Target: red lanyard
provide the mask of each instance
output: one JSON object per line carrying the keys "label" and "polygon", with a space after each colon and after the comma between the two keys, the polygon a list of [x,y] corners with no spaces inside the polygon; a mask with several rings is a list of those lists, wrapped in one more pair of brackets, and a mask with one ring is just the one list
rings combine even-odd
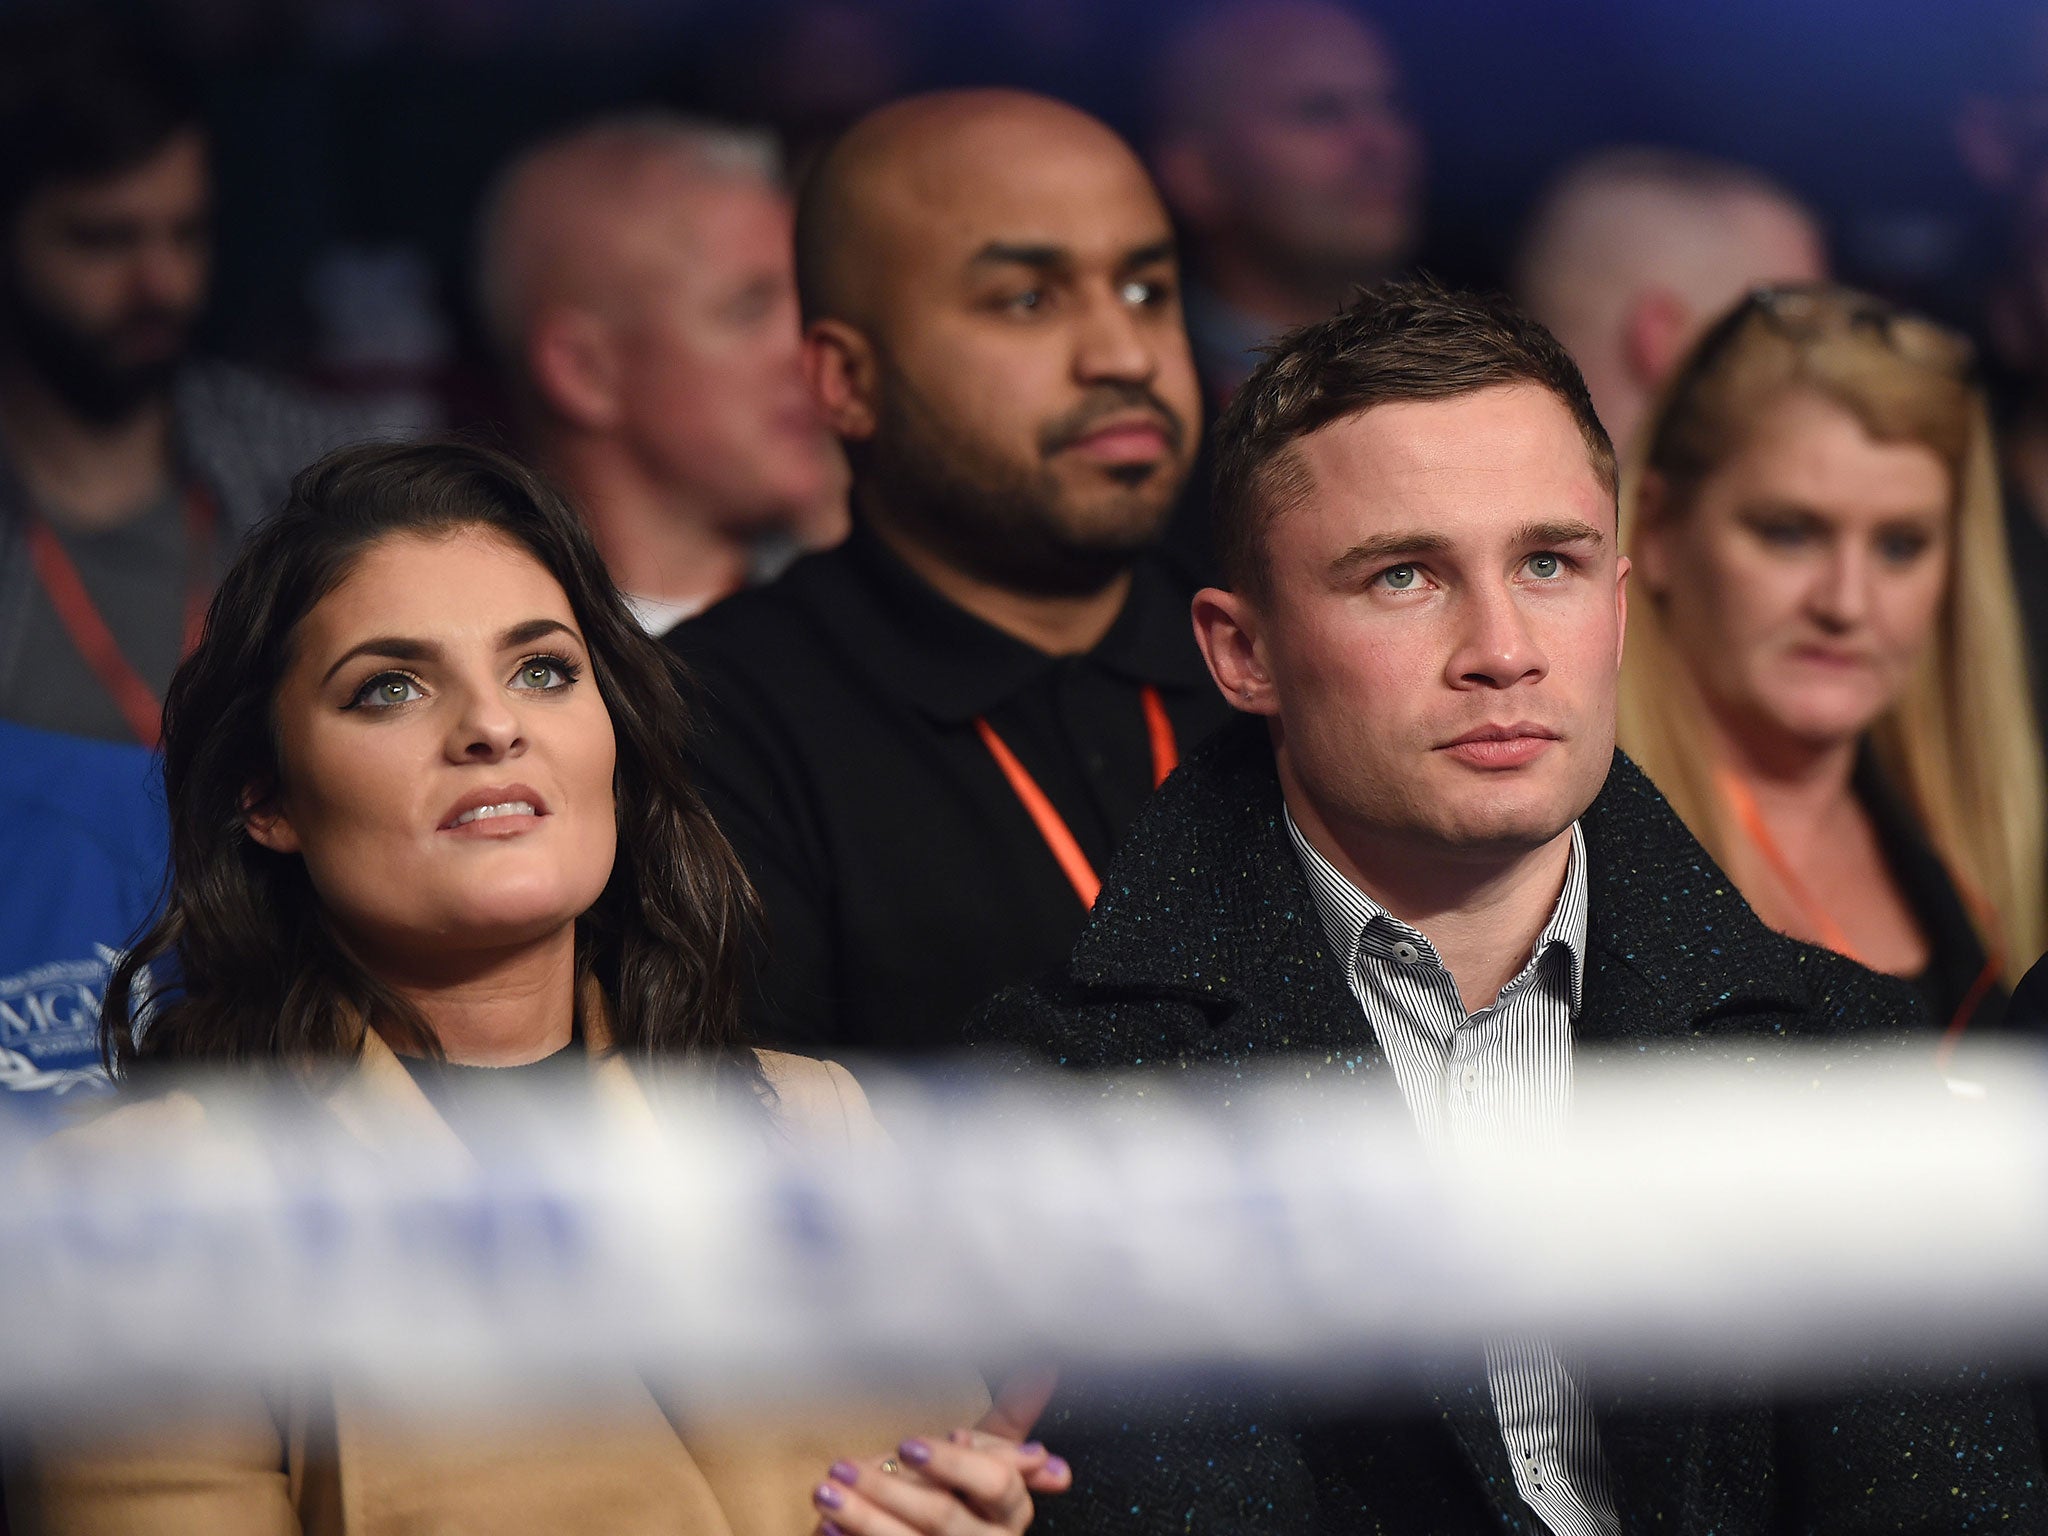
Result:
{"label": "red lanyard", "polygon": [[[1059,811],[985,718],[976,717],[975,728],[1085,907],[1092,908],[1100,890],[1100,879]],[[1148,685],[1140,691],[1151,746],[1154,788],[1162,784],[1178,764],[1178,751],[1172,725],[1157,690]]]}
{"label": "red lanyard", "polygon": [[[1840,926],[1803,885],[1771,835],[1748,784],[1737,774],[1723,767],[1717,774],[1722,795],[1734,812],[1746,836],[1772,870],[1794,902],[1819,935],[1825,947],[1868,967]],[[1944,1066],[1974,1012],[1994,985],[2003,969],[2001,947],[1994,941],[1986,963],[1947,1024],[1936,1058]],[[1957,882],[1958,890],[1974,918],[1981,923],[1988,906]]]}
{"label": "red lanyard", "polygon": [[[67,635],[107,692],[136,738],[152,750],[160,743],[161,702],[124,654],[60,541],[41,518],[31,513],[26,520],[26,537],[32,565]],[[209,565],[217,514],[212,494],[196,480],[189,483],[183,502],[189,546],[182,654],[189,655],[200,639],[210,592]]]}

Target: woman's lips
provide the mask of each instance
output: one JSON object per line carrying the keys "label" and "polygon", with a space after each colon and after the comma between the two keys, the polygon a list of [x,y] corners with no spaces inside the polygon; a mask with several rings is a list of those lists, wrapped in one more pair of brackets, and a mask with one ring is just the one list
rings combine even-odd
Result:
{"label": "woman's lips", "polygon": [[1864,653],[1844,651],[1819,646],[1797,646],[1790,653],[1793,660],[1809,665],[1836,671],[1849,671],[1865,669],[1872,665],[1872,659]]}
{"label": "woman's lips", "polygon": [[518,836],[537,827],[543,816],[531,803],[516,800],[498,803],[465,813],[451,824],[441,829],[444,835],[466,838],[501,839]]}
{"label": "woman's lips", "polygon": [[503,785],[481,787],[466,794],[447,809],[437,830],[444,835],[471,838],[499,839],[516,836],[533,829],[551,810],[540,794],[522,782]]}

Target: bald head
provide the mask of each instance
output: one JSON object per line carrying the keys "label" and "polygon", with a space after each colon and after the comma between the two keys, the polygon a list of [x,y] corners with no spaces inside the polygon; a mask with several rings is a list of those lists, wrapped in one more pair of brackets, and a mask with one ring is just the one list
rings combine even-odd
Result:
{"label": "bald head", "polygon": [[859,326],[872,323],[906,251],[972,226],[989,237],[1021,233],[1030,220],[1032,204],[1061,199],[1061,178],[1076,175],[1091,183],[1119,183],[1124,200],[1153,214],[1163,237],[1169,233],[1168,221],[1144,168],[1127,144],[1100,121],[1062,102],[1020,91],[990,89],[934,92],[888,104],[855,124],[821,160],[804,188],[797,219],[798,282],[806,321],[830,316]]}
{"label": "bald head", "polygon": [[1112,578],[1155,536],[1187,472],[1200,408],[1181,315],[1172,225],[1140,161],[1110,129],[1069,105],[1017,91],[978,90],[927,94],[889,105],[857,123],[817,166],[798,210],[799,281],[807,325],[806,364],[815,397],[850,449],[858,505],[880,531],[988,584],[1041,591],[1091,591]]}
{"label": "bald head", "polygon": [[1518,297],[1571,351],[1583,370],[1600,415],[1619,446],[1634,433],[1655,390],[1706,325],[1754,286],[1825,278],[1825,244],[1812,214],[1786,188],[1748,167],[1661,149],[1627,148],[1600,153],[1566,172],[1545,195],[1530,221],[1515,265]]}

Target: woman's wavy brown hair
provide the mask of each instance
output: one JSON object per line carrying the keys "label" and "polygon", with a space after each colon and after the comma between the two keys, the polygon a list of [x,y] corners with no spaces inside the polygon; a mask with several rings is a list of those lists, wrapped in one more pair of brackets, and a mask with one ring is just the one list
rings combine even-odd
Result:
{"label": "woman's wavy brown hair", "polygon": [[527,550],[562,586],[590,652],[592,676],[616,730],[617,859],[600,898],[577,922],[578,997],[601,996],[614,1049],[650,1065],[682,1057],[736,1064],[754,1078],[754,1057],[740,1048],[739,956],[755,902],[736,857],[686,775],[688,676],[667,649],[644,634],[623,605],[587,532],[556,490],[510,457],[481,445],[442,443],[360,445],[336,452],[300,474],[283,509],[253,532],[213,598],[201,643],[177,671],[168,693],[162,741],[173,859],[165,909],[116,966],[102,1005],[101,1050],[111,1072],[124,1079],[146,1064],[277,1066],[308,1073],[355,1060],[369,1023],[398,1051],[436,1057],[441,1049],[425,1017],[359,963],[330,923],[299,857],[267,851],[247,834],[245,807],[273,791],[281,776],[274,702],[302,618],[347,576],[366,551],[387,538],[486,530]]}

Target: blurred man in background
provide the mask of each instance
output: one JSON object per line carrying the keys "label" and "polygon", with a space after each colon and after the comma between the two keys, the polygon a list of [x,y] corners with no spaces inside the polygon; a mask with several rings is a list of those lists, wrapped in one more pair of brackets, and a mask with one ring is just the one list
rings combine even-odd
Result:
{"label": "blurred man in background", "polygon": [[136,31],[62,16],[15,19],[0,44],[0,364],[0,718],[53,731],[154,745],[162,690],[193,635],[217,574],[240,531],[279,505],[291,475],[349,433],[346,421],[235,370],[191,358],[192,333],[208,293],[212,172],[196,89]]}
{"label": "blurred man in background", "polygon": [[777,548],[834,543],[845,527],[843,464],[802,382],[790,203],[778,181],[773,144],[763,136],[653,114],[602,121],[542,144],[508,167],[485,212],[480,257],[484,313],[538,451],[587,518],[614,576],[647,630],[658,634],[747,583]]}
{"label": "blurred man in background", "polygon": [[798,245],[811,390],[848,449],[856,529],[844,545],[674,631],[669,639],[706,685],[697,779],[762,898],[769,931],[753,1022],[761,1038],[794,1044],[926,1051],[958,1044],[958,1021],[991,990],[1049,965],[1069,944],[1095,897],[1098,871],[1156,784],[1225,711],[1206,682],[1187,619],[1191,589],[1149,558],[1193,455],[1201,407],[1180,309],[1172,227],[1139,161],[1103,124],[1064,104],[1014,91],[914,96],[863,119],[819,164],[798,216]]}
{"label": "blurred man in background", "polygon": [[1518,299],[1570,350],[1616,447],[1625,453],[1657,389],[1708,325],[1753,287],[1824,280],[1829,274],[1825,241],[1814,215],[1780,184],[1745,166],[1661,148],[1627,147],[1602,151],[1567,170],[1541,197],[1521,241],[1513,277]]}
{"label": "blurred man in background", "polygon": [[1361,17],[1333,0],[1224,0],[1194,14],[1167,44],[1154,81],[1150,158],[1158,184],[1189,246],[1188,326],[1207,400],[1217,409],[1257,362],[1256,348],[1283,331],[1327,317],[1360,285],[1380,281],[1406,265],[1419,243],[1423,157],[1420,136],[1402,100],[1399,70],[1381,35]]}
{"label": "blurred man in background", "polygon": [[212,170],[196,89],[138,34],[72,16],[13,19],[0,36],[0,400],[0,799],[7,806],[0,864],[0,1115],[55,1117],[107,1082],[99,1061],[97,1010],[112,958],[151,911],[163,883],[167,832],[155,759],[161,699],[240,533],[281,504],[293,474],[352,430],[347,419],[229,367],[191,357],[192,333],[208,293]]}

